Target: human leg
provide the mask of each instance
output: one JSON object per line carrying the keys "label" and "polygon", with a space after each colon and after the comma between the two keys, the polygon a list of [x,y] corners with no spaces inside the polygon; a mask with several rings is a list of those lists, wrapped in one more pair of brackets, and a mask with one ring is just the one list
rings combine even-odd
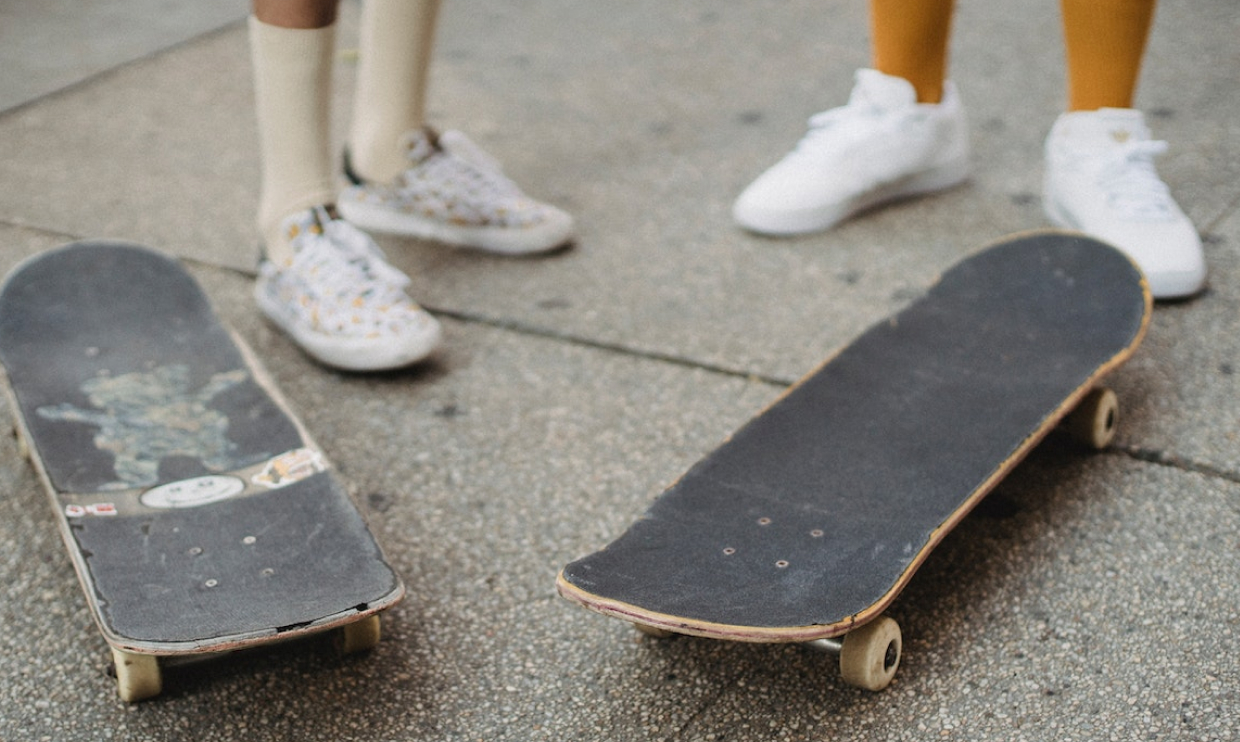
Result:
{"label": "human leg", "polygon": [[378,370],[406,365],[427,356],[439,342],[439,324],[403,293],[409,279],[386,263],[379,248],[363,233],[333,215],[334,171],[330,150],[329,112],[336,4],[334,0],[261,0],[255,3],[250,29],[262,175],[258,222],[265,250],[254,292],[260,309],[314,358],[330,366],[354,370]]}
{"label": "human leg", "polygon": [[535,253],[562,246],[572,237],[573,223],[569,214],[527,196],[503,174],[500,164],[460,132],[448,131],[440,135],[425,125],[425,100],[439,0],[364,0],[361,23],[361,43],[356,100],[346,155],[346,173],[355,185],[340,195],[340,209],[347,219],[366,229],[511,254]]}
{"label": "human leg", "polygon": [[939,103],[942,99],[948,64],[948,50],[954,0],[870,0],[872,67],[881,72],[908,80],[917,92],[917,103]]}
{"label": "human leg", "polygon": [[334,172],[331,155],[329,122],[336,0],[256,0],[250,23],[250,40],[262,171],[258,223],[269,257],[279,260],[291,258],[286,241],[279,238],[279,223],[287,214],[334,201]]}
{"label": "human leg", "polygon": [[874,69],[859,70],[848,104],[812,116],[807,133],[792,151],[747,186],[733,206],[733,218],[743,227],[762,234],[785,235],[824,230],[863,210],[890,201],[947,188],[964,180],[970,171],[967,122],[955,88],[944,80],[952,0],[871,0]]}
{"label": "human leg", "polygon": [[1140,111],[1131,108],[1145,45],[1155,8],[1155,0],[1061,0],[1068,68],[1068,111],[1058,118],[1047,139],[1043,203],[1049,219],[1059,225],[1092,233],[1126,252],[1145,272],[1155,298],[1174,298],[1194,295],[1205,285],[1206,269],[1200,237],[1155,170],[1154,157],[1166,150],[1166,142],[1154,141]]}
{"label": "human leg", "polygon": [[315,29],[328,27],[334,24],[337,16],[339,0],[253,0],[252,7],[254,17],[267,24],[283,28],[302,29]]}
{"label": "human leg", "polygon": [[420,129],[425,125],[425,103],[440,0],[367,0],[362,4],[359,45],[361,49],[352,121],[348,139],[350,166],[357,177],[368,181],[388,182],[400,175],[408,164],[401,138],[408,132]]}
{"label": "human leg", "polygon": [[1068,74],[1068,111],[1096,110],[1102,108],[1131,108],[1156,4],[1155,0],[1061,0]]}

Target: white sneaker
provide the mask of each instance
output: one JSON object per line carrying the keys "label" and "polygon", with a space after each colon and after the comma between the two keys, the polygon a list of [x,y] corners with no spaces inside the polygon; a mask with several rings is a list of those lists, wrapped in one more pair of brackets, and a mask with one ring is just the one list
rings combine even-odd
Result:
{"label": "white sneaker", "polygon": [[541,252],[563,246],[573,235],[573,220],[566,212],[528,197],[502,173],[500,164],[460,132],[448,131],[439,136],[427,128],[405,135],[409,168],[391,184],[363,182],[346,168],[346,172],[356,184],[344,190],[338,202],[343,217],[364,229],[438,241],[511,255]]}
{"label": "white sneaker", "polygon": [[385,262],[382,252],[369,236],[341,219],[334,218],[325,207],[304,210],[286,219],[281,226],[294,252],[291,262],[282,266],[263,260],[255,289],[257,304],[267,317],[295,340],[308,354],[326,365],[352,371],[376,371],[402,367],[426,358],[439,344],[442,332],[438,322],[404,293],[410,279]]}
{"label": "white sneaker", "polygon": [[1046,141],[1043,204],[1049,219],[1060,226],[1080,230],[1110,243],[1128,254],[1147,276],[1154,298],[1173,298],[1193,295],[1205,286],[1206,270],[1201,241],[1192,223],[1176,203],[1155,170],[1152,158],[1166,150],[1166,142],[1152,141],[1141,113],[1133,109],[1106,109],[1068,113],[1059,116]]}
{"label": "white sneaker", "polygon": [[856,72],[856,82],[847,105],[814,115],[809,121],[809,131],[789,154],[761,175],[742,192],[734,205],[733,218],[742,226],[756,232],[770,234],[795,234],[827,229],[856,212],[890,200],[943,189],[964,181],[969,175],[968,126],[955,87],[947,83],[941,104],[917,104],[915,90],[909,81],[865,68]]}

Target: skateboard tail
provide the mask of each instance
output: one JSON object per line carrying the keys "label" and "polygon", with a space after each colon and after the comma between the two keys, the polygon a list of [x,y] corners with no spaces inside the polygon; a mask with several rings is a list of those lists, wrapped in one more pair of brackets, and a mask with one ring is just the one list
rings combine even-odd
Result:
{"label": "skateboard tail", "polygon": [[296,624],[228,635],[207,637],[199,640],[149,642],[113,633],[107,625],[97,621],[97,625],[106,642],[113,648],[130,654],[147,655],[172,659],[188,659],[262,647],[297,640],[347,627],[370,618],[377,618],[380,614],[399,603],[406,595],[405,585],[400,584],[394,591],[380,599],[346,608],[334,614]]}
{"label": "skateboard tail", "polygon": [[629,622],[639,626],[679,634],[708,638],[751,643],[805,643],[841,636],[880,614],[880,610],[851,617],[848,621],[828,626],[816,625],[789,627],[771,627],[732,625],[690,620],[681,617],[653,612],[636,605],[595,595],[575,584],[561,571],[557,578],[557,591],[564,598],[594,612]]}

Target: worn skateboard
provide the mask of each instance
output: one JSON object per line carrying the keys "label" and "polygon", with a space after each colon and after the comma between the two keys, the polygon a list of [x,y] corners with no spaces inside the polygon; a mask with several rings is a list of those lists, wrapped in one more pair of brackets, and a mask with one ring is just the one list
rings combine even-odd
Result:
{"label": "worn skateboard", "polygon": [[160,693],[162,664],[338,629],[344,651],[370,648],[379,641],[379,612],[399,601],[405,591],[322,453],[290,411],[251,353],[217,318],[199,286],[177,261],[145,248],[117,243],[80,242],[44,253],[17,266],[0,287],[0,355],[20,442],[45,485],[93,616],[113,652],[121,697],[134,701]]}
{"label": "worn skateboard", "polygon": [[1142,273],[1122,254],[1101,242],[1073,233],[1037,232],[1010,237],[950,268],[922,298],[866,332],[794,386],[674,483],[629,530],[606,548],[565,566],[558,578],[559,593],[582,606],[632,622],[650,634],[677,633],[748,642],[803,642],[838,653],[844,681],[876,691],[890,683],[900,660],[901,632],[893,620],[882,615],[943,537],[1053,429],[1060,425],[1094,448],[1107,446],[1115,430],[1116,396],[1099,383],[1133,354],[1147,328],[1152,300]]}

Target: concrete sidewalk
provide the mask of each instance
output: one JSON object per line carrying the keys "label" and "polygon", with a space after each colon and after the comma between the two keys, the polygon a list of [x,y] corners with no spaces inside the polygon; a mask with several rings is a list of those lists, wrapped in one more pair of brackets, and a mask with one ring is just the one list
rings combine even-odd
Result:
{"label": "concrete sidewalk", "polygon": [[[777,241],[734,228],[728,210],[742,186],[796,142],[810,113],[842,102],[868,55],[865,4],[788,0],[597,3],[448,1],[444,7],[430,102],[435,124],[468,131],[531,193],[572,211],[581,226],[576,249],[541,260],[504,260],[415,241],[382,240],[391,260],[414,277],[411,293],[445,320],[447,348],[424,368],[373,377],[340,375],[316,366],[260,318],[250,296],[258,170],[243,3],[203,2],[171,29],[111,27],[134,48],[32,89],[19,65],[0,66],[0,268],[69,239],[105,237],[134,240],[182,254],[224,316],[257,351],[342,473],[411,593],[387,618],[379,650],[342,661],[323,640],[168,671],[164,696],[135,706],[119,702],[107,674],[110,656],[89,615],[38,480],[7,436],[0,447],[0,740],[366,740],[1203,740],[1235,739],[1240,725],[1240,305],[1240,12],[1232,0],[1164,0],[1154,27],[1138,102],[1170,147],[1158,168],[1205,237],[1211,289],[1193,302],[1159,305],[1146,344],[1113,381],[1126,413],[1116,446],[1096,456],[1048,440],[942,544],[890,611],[905,630],[905,661],[891,689],[877,695],[843,686],[829,659],[797,647],[640,638],[628,625],[574,608],[553,591],[558,568],[616,537],[666,485],[825,356],[917,295],[947,266],[1004,234],[1045,225],[1039,201],[1042,140],[1063,100],[1062,46],[1056,2],[959,3],[952,69],[972,118],[976,173],[967,186],[872,213],[825,234]],[[53,48],[81,45],[48,5],[22,0],[0,12],[3,38],[45,38]],[[338,135],[347,121],[354,63],[346,52],[338,62]],[[357,5],[344,3],[339,46],[355,47]]]}

